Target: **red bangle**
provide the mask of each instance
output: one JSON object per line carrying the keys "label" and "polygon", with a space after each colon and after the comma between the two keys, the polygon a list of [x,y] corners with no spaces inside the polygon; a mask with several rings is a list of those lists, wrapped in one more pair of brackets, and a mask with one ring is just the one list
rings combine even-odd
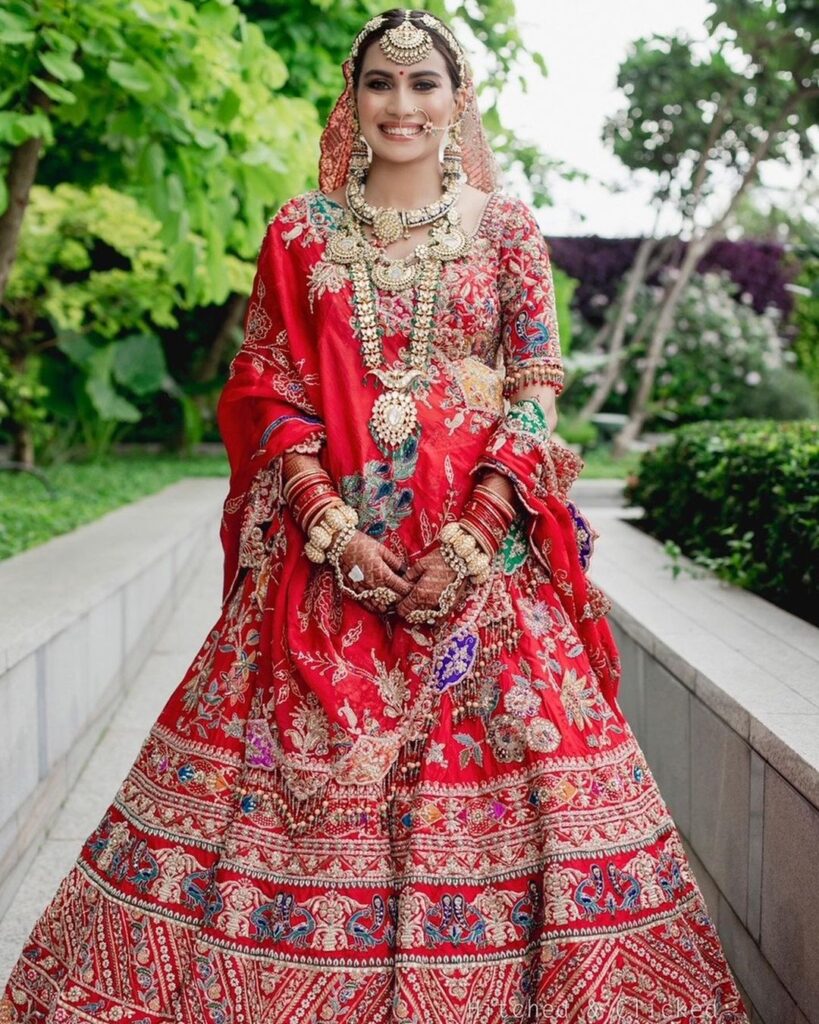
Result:
{"label": "red bangle", "polygon": [[339,496],[331,484],[323,481],[311,485],[290,499],[289,504],[294,517],[301,527],[307,532],[307,525],[314,516],[318,507],[323,505],[329,500],[337,500]]}

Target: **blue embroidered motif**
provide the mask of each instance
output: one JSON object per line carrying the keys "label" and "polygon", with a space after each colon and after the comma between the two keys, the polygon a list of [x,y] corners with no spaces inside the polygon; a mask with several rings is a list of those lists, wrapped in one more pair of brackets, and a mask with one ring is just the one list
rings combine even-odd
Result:
{"label": "blue embroidered motif", "polygon": [[309,423],[321,423],[321,418],[311,416],[304,414],[299,415],[291,414],[289,415],[282,415],[270,423],[266,428],[261,437],[259,444],[259,448],[263,448],[266,444],[274,431],[285,422],[291,419],[298,420]]}
{"label": "blue embroidered motif", "polygon": [[478,652],[479,642],[476,635],[460,633],[453,636],[450,644],[438,662],[435,669],[435,687],[438,692],[442,692],[463,680],[474,665]]}

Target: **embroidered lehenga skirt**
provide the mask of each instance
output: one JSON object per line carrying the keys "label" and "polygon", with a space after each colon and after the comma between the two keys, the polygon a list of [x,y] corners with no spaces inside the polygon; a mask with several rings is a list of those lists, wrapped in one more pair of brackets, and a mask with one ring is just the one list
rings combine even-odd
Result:
{"label": "embroidered lehenga skirt", "polygon": [[[579,1024],[747,1024],[746,1013],[668,808],[616,699],[614,661],[595,589],[575,580],[563,536],[584,521],[568,500],[558,447],[534,453],[551,468],[528,481],[516,460],[532,455],[520,436],[491,442],[500,418],[488,359],[442,352],[422,414],[423,439],[387,461],[366,449],[368,405],[357,411],[360,365],[348,377],[330,361],[357,355],[340,333],[336,357],[325,303],[348,302],[343,283],[318,266],[334,210],[314,195],[294,201],[273,225],[303,263],[293,278],[315,288],[298,307],[324,317],[323,361],[313,366],[297,347],[297,326],[270,305],[271,278],[257,277],[243,348],[228,387],[247,433],[247,473],[232,451],[234,478],[226,509],[227,584],[223,612],[155,724],[114,800],[35,928],[9,980],[0,1019],[31,1024],[514,1024],[533,1021]],[[337,592],[331,568],[311,564],[281,498],[280,451],[295,444],[319,452],[368,530],[411,558],[461,506],[476,462],[504,459],[527,510],[515,523],[486,581],[442,627],[409,627],[392,615],[378,616]],[[497,280],[499,251],[525,241],[525,217],[500,197],[465,266],[450,268],[446,311],[463,302],[478,315],[497,315],[477,294]],[[246,415],[253,376],[269,382],[254,416]],[[304,388],[277,389],[276,382],[296,366]],[[469,338],[500,336],[471,328]],[[289,286],[279,267],[279,294]]]}

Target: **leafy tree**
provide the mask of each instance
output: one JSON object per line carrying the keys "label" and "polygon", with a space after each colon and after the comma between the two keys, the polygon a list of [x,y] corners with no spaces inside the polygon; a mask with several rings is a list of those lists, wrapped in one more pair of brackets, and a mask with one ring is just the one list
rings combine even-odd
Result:
{"label": "leafy tree", "polygon": [[[36,174],[45,185],[67,180],[87,185],[99,181],[135,195],[162,223],[162,240],[170,254],[169,271],[189,302],[223,301],[226,296],[225,259],[229,251],[250,258],[258,247],[258,224],[271,204],[308,179],[314,163],[319,123],[312,103],[279,93],[288,73],[283,60],[231,2],[190,3],[185,0],[100,0],[91,5],[74,0],[10,0],[0,12],[0,40],[4,53],[0,75],[0,161],[12,200],[0,222],[0,299],[5,289],[29,191]],[[204,238],[206,276],[196,272],[199,258],[191,232]]]}
{"label": "leafy tree", "polygon": [[[768,159],[790,160],[794,148],[803,159],[814,153],[809,133],[819,111],[819,81],[812,53],[817,32],[812,0],[714,0],[714,9],[706,24],[711,37],[710,49],[683,36],[659,36],[637,40],[619,72],[618,85],[627,95],[628,105],[609,120],[603,132],[622,161],[633,170],[651,170],[658,178],[655,198],[658,208],[668,201],[679,211],[683,230],[690,236],[680,268],[671,278],[652,325],[643,374],[630,408],[628,421],[616,440],[615,450],[622,453],[639,434],[646,417],[662,350],[674,322],[674,311],[702,255],[723,232],[744,193],[756,181],[760,164]],[[724,181],[726,170],[732,173],[734,183],[728,204],[716,215],[709,213],[709,201]]]}
{"label": "leafy tree", "polygon": [[[76,428],[94,450],[114,437],[120,424],[137,422],[141,413],[116,387],[118,383],[141,397],[163,388],[181,397],[166,371],[163,352],[154,332],[158,327],[175,325],[174,311],[180,300],[178,287],[169,280],[167,251],[160,239],[161,224],[142,209],[134,198],[100,185],[87,190],[63,183],[53,190],[33,186],[19,248],[0,315],[5,365],[0,365],[7,392],[17,398],[3,414],[26,429],[18,432],[18,460],[30,464],[35,436],[43,438],[41,410],[21,406],[22,399],[35,397],[61,422],[64,446]],[[48,386],[22,390],[24,380],[43,380]],[[58,349],[71,361],[42,360]],[[233,278],[242,280],[240,261],[232,259]]]}
{"label": "leafy tree", "polygon": [[[176,289],[180,306],[224,302],[237,282],[234,258],[252,259],[258,246],[259,226],[272,206],[306,184],[313,170],[319,127],[315,108],[309,101],[280,94],[287,74],[284,62],[230,0],[196,4],[181,0],[9,0],[0,11],[0,298],[5,296],[35,178],[45,186],[71,182],[91,191],[99,181],[134,197],[158,223],[165,281]],[[20,329],[2,338],[14,372],[26,375],[26,346]],[[23,424],[14,437],[17,457],[31,459],[31,441]],[[47,326],[32,325],[31,346],[36,346]],[[94,253],[82,273],[95,276]],[[99,218],[111,215],[102,205]]]}

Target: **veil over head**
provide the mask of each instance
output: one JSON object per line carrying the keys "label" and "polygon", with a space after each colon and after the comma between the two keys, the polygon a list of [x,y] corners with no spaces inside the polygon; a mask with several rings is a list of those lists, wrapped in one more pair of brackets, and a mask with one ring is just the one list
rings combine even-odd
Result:
{"label": "veil over head", "polygon": [[[353,59],[349,56],[342,65],[346,86],[336,102],[321,136],[319,170],[319,187],[324,193],[329,193],[345,185],[348,178],[351,153],[356,141],[355,97],[353,87]],[[490,192],[500,184],[500,171],[486,135],[478,105],[473,76],[467,64],[467,78],[462,84],[466,93],[466,102],[461,120],[461,143],[463,168],[470,185],[483,191]]]}

